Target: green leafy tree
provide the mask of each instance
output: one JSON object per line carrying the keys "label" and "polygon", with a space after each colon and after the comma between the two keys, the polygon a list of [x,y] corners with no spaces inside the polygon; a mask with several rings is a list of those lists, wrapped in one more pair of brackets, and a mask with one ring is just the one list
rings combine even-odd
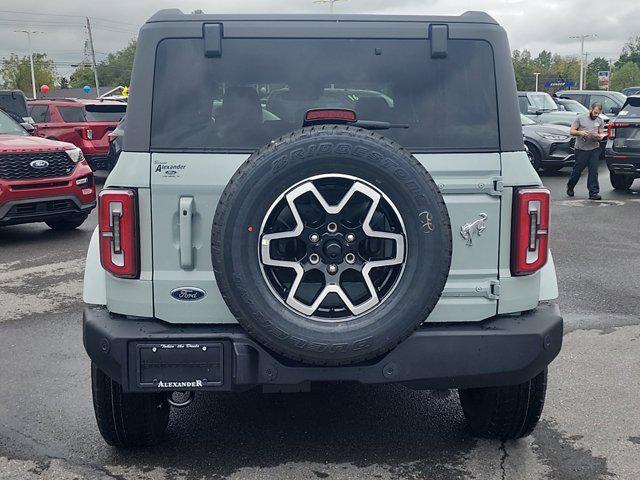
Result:
{"label": "green leafy tree", "polygon": [[550,73],[554,79],[561,79],[565,81],[571,81],[578,82],[580,75],[580,61],[575,57],[565,57],[555,54],[557,55],[553,55],[550,69]]}
{"label": "green leafy tree", "polygon": [[[95,86],[95,81],[94,74],[92,68],[86,65],[79,65],[70,76],[69,80],[69,84],[71,88],[81,88],[85,85]],[[99,81],[102,82],[102,81],[99,77]]]}
{"label": "green leafy tree", "polygon": [[[30,97],[32,90],[32,86],[30,64],[29,56],[19,56],[13,53],[7,58],[3,58],[0,68],[0,76],[4,88],[21,90]],[[34,53],[33,55],[36,86],[36,91],[44,84],[53,87],[57,78],[54,62],[46,57],[48,56],[43,53]]]}
{"label": "green leafy tree", "polygon": [[551,66],[552,58],[552,53],[548,51],[544,50],[539,53],[536,59],[537,64],[541,67],[542,73],[548,72]]}
{"label": "green leafy tree", "polygon": [[513,50],[512,58],[516,80],[518,90],[533,90],[535,87],[535,77],[533,73],[536,71],[536,65],[533,59],[532,59],[530,51],[526,50],[518,51],[520,50]]}
{"label": "green leafy tree", "polygon": [[615,69],[611,76],[611,83],[610,88],[613,90],[620,91],[627,87],[640,85],[640,66],[633,61],[629,61],[623,64],[620,68]]}
{"label": "green leafy tree", "polygon": [[62,90],[63,89],[69,88],[69,80],[65,77],[61,77],[59,81],[59,86]]}
{"label": "green leafy tree", "polygon": [[610,70],[610,66],[608,60],[602,57],[595,57],[588,65],[586,71],[586,89],[599,89],[598,80],[598,71],[606,71]]}
{"label": "green leafy tree", "polygon": [[540,73],[539,82],[539,89],[552,91],[544,88],[544,83],[547,81],[563,80],[568,81],[577,81],[579,77],[579,61],[574,57],[564,57],[545,50],[539,53],[537,57],[533,58],[528,50],[514,50],[512,54],[512,58],[518,90],[535,90],[535,72]]}
{"label": "green leafy tree", "polygon": [[[126,86],[130,85],[131,74],[136,47],[136,40],[131,40],[129,44],[124,48],[116,52],[110,53],[107,58],[97,64],[98,79],[101,86],[115,86],[119,85]],[[70,76],[70,85],[75,88],[79,88],[88,85],[95,88],[95,81],[93,71],[90,66],[83,64],[77,68]]]}
{"label": "green leafy tree", "polygon": [[615,64],[616,68],[620,68],[629,62],[633,62],[639,66],[640,66],[640,36],[635,36],[637,37],[631,39],[626,43],[618,60]]}

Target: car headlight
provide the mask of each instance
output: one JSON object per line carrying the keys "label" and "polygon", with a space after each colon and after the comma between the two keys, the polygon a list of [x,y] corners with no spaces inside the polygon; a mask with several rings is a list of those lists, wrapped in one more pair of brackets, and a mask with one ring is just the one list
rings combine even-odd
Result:
{"label": "car headlight", "polygon": [[81,149],[79,148],[73,148],[75,149],[66,150],[66,152],[70,159],[75,163],[77,163],[85,159]]}
{"label": "car headlight", "polygon": [[537,131],[539,132],[535,132],[541,137],[551,141],[556,141],[561,142],[569,140],[570,136],[568,135],[546,133],[548,132]]}

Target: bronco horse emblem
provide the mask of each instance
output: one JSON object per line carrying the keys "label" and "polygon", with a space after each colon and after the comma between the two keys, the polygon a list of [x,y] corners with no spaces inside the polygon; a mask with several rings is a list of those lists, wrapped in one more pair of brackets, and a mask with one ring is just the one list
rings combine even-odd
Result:
{"label": "bronco horse emblem", "polygon": [[486,221],[488,217],[484,212],[479,214],[480,219],[470,223],[461,226],[460,233],[462,237],[466,240],[466,245],[471,246],[473,245],[473,238],[474,232],[477,236],[481,236],[483,231],[486,229]]}

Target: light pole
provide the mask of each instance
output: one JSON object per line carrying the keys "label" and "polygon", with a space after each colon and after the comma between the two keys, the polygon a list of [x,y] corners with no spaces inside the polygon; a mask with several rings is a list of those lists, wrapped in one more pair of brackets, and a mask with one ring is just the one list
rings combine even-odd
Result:
{"label": "light pole", "polygon": [[539,88],[539,75],[542,73],[540,72],[536,72],[532,73],[535,75],[535,91],[538,92]]}
{"label": "light pole", "polygon": [[595,34],[586,34],[582,35],[575,35],[568,38],[575,39],[579,39],[581,44],[580,59],[580,76],[579,89],[582,90],[584,82],[584,61],[585,57],[584,46],[584,42],[586,38],[594,38],[598,36]]}
{"label": "light pole", "polygon": [[43,33],[38,31],[18,30],[13,31],[19,33],[24,33],[27,35],[29,48],[30,64],[31,75],[32,87],[33,98],[35,99],[37,98],[36,93],[36,86],[35,77],[33,56],[33,52],[31,38],[31,34]]}
{"label": "light pole", "polygon": [[314,0],[314,3],[320,3],[327,4],[327,2],[330,6],[330,13],[333,14],[334,12],[334,5],[336,2],[343,1],[348,1],[346,0]]}

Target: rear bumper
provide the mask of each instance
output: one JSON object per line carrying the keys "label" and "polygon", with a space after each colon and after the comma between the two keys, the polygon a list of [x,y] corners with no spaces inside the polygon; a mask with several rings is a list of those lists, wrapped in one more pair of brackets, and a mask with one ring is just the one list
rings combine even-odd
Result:
{"label": "rear bumper", "polygon": [[[340,367],[309,366],[283,358],[267,350],[248,336],[240,326],[210,325],[173,325],[154,319],[133,319],[111,314],[104,307],[92,306],[85,307],[83,319],[83,342],[88,355],[98,367],[123,386],[123,390],[131,392],[157,391],[163,389],[141,382],[138,353],[144,344],[191,344],[218,342],[222,345],[222,379],[218,385],[179,389],[221,391],[244,390],[258,385],[289,386],[309,382],[353,381],[366,384],[399,383],[422,389],[467,388],[518,384],[532,378],[545,368],[558,354],[562,345],[563,323],[557,304],[541,304],[537,309],[519,316],[500,316],[475,324],[433,324],[423,326],[385,356],[363,364]],[[196,385],[196,378],[183,378],[188,385]],[[167,375],[172,366],[167,365]]]}
{"label": "rear bumper", "polygon": [[605,158],[608,167],[611,172],[619,174],[631,175],[633,176],[640,177],[640,155],[620,155],[607,150]]}

